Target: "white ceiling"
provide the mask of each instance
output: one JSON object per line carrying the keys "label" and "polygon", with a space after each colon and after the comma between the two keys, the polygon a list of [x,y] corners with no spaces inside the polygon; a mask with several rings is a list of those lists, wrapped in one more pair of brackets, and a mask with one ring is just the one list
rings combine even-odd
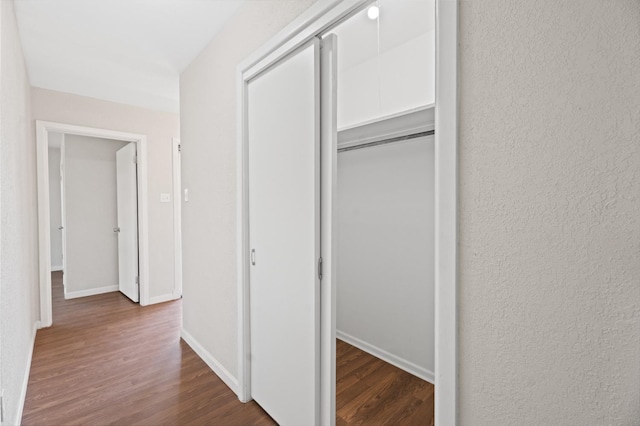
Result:
{"label": "white ceiling", "polygon": [[[219,31],[245,0],[15,0],[16,14],[30,81],[33,86],[164,111],[179,112],[179,75]],[[339,37],[340,69],[348,68],[375,56],[380,42],[380,51],[391,49],[434,28],[434,0],[377,0],[380,7],[380,22],[367,18],[365,9],[333,30]]]}
{"label": "white ceiling", "polygon": [[179,75],[221,29],[244,0],[16,0],[16,14],[30,81],[33,86],[76,94],[158,110],[179,112]]}

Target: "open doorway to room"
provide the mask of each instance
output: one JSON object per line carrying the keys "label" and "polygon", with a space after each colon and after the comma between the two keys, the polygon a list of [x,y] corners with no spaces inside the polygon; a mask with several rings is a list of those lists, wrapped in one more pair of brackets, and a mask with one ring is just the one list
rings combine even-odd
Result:
{"label": "open doorway to room", "polygon": [[40,241],[41,307],[42,326],[50,326],[53,321],[52,297],[71,299],[115,291],[119,291],[133,302],[144,301],[147,293],[146,278],[146,170],[144,158],[146,137],[138,135],[37,121]]}
{"label": "open doorway to room", "polygon": [[49,183],[51,251],[52,273],[56,273],[54,283],[61,281],[64,298],[71,299],[119,290],[135,303],[140,300],[137,286],[138,268],[137,180],[135,143],[108,139],[56,133],[51,133],[49,140]]}

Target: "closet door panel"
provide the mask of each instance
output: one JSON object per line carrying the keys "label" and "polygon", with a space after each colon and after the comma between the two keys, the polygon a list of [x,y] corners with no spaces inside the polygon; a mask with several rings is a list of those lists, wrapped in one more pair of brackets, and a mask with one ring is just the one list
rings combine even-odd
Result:
{"label": "closet door panel", "polygon": [[319,280],[316,268],[320,251],[319,218],[319,76],[319,41],[315,40],[248,83],[249,199],[251,260],[250,283],[250,311],[251,395],[280,425],[316,424],[318,418],[319,380]]}

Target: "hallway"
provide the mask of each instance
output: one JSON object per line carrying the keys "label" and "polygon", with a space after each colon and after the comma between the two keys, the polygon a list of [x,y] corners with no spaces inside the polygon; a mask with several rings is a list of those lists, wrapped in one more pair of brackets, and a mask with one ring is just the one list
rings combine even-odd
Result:
{"label": "hallway", "polygon": [[61,273],[52,273],[53,311],[54,325],[50,328],[38,330],[22,420],[22,425],[119,424],[133,425],[138,424],[222,424],[226,425],[273,424],[269,416],[255,403],[242,404],[237,397],[180,338],[181,301],[169,302],[142,308],[117,292],[70,300],[64,300]]}

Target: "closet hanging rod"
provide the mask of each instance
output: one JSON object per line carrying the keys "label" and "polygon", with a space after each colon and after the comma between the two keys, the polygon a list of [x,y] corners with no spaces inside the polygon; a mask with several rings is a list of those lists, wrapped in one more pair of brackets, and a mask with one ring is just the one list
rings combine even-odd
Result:
{"label": "closet hanging rod", "polygon": [[418,138],[426,136],[430,136],[435,134],[435,130],[429,130],[427,131],[421,132],[407,135],[380,140],[372,142],[359,144],[341,148],[338,149],[338,153],[381,145]]}

